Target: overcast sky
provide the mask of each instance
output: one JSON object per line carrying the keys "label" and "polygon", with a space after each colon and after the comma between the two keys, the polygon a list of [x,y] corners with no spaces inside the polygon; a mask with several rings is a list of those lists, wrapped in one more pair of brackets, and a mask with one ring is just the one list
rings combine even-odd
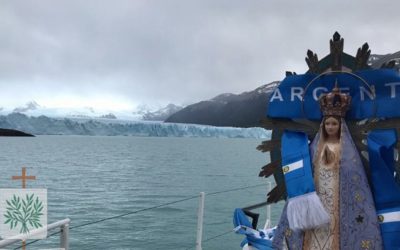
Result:
{"label": "overcast sky", "polygon": [[129,109],[141,104],[162,105],[169,103],[188,104],[211,98],[222,93],[238,93],[251,90],[271,81],[283,79],[286,70],[304,73],[307,68],[304,60],[307,49],[312,49],[321,58],[329,52],[329,40],[336,30],[345,38],[345,52],[354,55],[363,42],[368,42],[373,53],[381,54],[392,53],[400,50],[400,1],[333,1],[233,0],[125,0],[93,1],[69,0],[0,0],[0,106],[21,105],[33,99],[43,106],[91,106],[96,108]]}

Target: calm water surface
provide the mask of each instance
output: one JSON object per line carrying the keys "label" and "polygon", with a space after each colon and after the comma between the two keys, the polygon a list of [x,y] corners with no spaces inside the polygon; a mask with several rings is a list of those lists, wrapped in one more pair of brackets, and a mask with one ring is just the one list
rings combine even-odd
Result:
{"label": "calm water surface", "polygon": [[[259,170],[267,161],[267,155],[259,152],[255,149],[262,139],[171,138],[127,137],[53,136],[41,136],[33,138],[0,138],[0,167],[1,171],[0,188],[19,188],[22,183],[10,180],[12,175],[20,175],[22,166],[27,166],[28,174],[37,176],[37,181],[29,181],[27,186],[31,188],[48,188],[48,223],[67,218],[72,220],[71,227],[97,220],[167,203],[198,194],[202,191],[208,193],[267,183],[265,179],[257,177]],[[70,249],[195,249],[198,198],[182,202],[71,230],[70,235]],[[203,241],[233,229],[232,216],[234,208],[251,205],[265,200],[267,185],[259,187],[214,195],[206,196]],[[230,233],[223,236],[204,242],[203,249],[238,249],[243,236]],[[57,235],[27,247],[27,249],[53,248],[58,246],[59,236]],[[277,222],[282,204],[272,207],[273,223]],[[265,221],[264,208],[256,210],[262,214],[260,221]]]}

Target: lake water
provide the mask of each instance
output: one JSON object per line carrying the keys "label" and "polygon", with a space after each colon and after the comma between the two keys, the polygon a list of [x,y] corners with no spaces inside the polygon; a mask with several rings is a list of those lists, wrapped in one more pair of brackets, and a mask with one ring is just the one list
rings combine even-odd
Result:
{"label": "lake water", "polygon": [[[267,154],[256,151],[256,146],[261,143],[262,139],[180,138],[141,137],[54,136],[40,136],[33,138],[0,138],[0,167],[1,171],[0,188],[20,188],[21,182],[11,180],[11,176],[21,174],[21,167],[26,166],[28,175],[35,175],[37,180],[27,182],[27,188],[48,188],[48,223],[67,218],[71,218],[70,249],[195,249],[197,218],[198,198],[132,214],[127,216],[82,227],[72,228],[89,222],[132,212],[197,195],[202,191],[206,192],[203,242],[203,249],[240,249],[239,245],[243,237],[232,232],[216,238],[213,237],[233,230],[232,218],[233,210],[237,207],[245,207],[265,200],[268,180],[258,177],[259,170],[268,161]],[[58,248],[59,234],[30,245],[26,249]],[[272,207],[272,221],[276,223],[283,205],[279,204]],[[211,195],[206,194],[259,184],[266,184],[257,187]],[[259,226],[265,222],[265,207],[257,210],[261,215]]]}

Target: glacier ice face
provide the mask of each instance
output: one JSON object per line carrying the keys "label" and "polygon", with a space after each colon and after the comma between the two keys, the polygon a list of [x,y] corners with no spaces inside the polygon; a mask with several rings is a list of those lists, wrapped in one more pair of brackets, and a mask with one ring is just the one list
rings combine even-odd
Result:
{"label": "glacier ice face", "polygon": [[270,138],[270,132],[262,128],[246,128],[218,127],[201,125],[154,122],[116,120],[104,119],[84,119],[56,118],[50,118],[46,116],[30,117],[20,113],[10,113],[12,114],[0,116],[0,128],[16,129],[37,135],[87,135],[110,136],[144,136],[167,137],[211,137],[234,138]]}

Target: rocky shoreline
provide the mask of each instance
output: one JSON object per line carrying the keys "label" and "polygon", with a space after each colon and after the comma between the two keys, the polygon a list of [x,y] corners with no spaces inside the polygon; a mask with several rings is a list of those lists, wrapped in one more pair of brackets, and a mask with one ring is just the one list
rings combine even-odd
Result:
{"label": "rocky shoreline", "polygon": [[21,131],[10,129],[4,129],[0,128],[0,136],[8,136],[17,137],[15,136],[22,137],[20,136],[27,137],[34,137],[34,135],[26,133]]}

